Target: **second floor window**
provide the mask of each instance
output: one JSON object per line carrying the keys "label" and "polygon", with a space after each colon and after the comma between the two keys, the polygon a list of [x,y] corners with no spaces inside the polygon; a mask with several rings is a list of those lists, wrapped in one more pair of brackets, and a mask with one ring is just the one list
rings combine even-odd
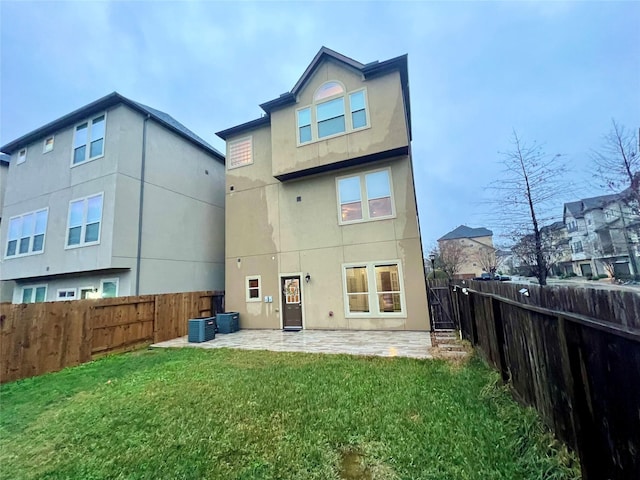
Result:
{"label": "second floor window", "polygon": [[74,138],[73,158],[72,163],[74,165],[100,157],[104,155],[105,119],[105,115],[103,114],[75,127]]}
{"label": "second floor window", "polygon": [[41,253],[44,249],[45,234],[47,226],[48,210],[44,209],[38,211],[32,212],[19,216],[13,217],[9,220],[8,239],[5,257],[11,257]]}
{"label": "second floor window", "polygon": [[252,164],[253,163],[252,138],[251,136],[235,140],[228,143],[228,151],[227,168],[230,169]]}
{"label": "second floor window", "polygon": [[580,241],[573,243],[572,246],[573,253],[579,253],[583,252],[583,246],[581,241]]}
{"label": "second floor window", "polygon": [[339,217],[340,224],[374,220],[392,217],[394,213],[394,208],[389,169],[385,169],[352,176],[339,178],[337,181]]}
{"label": "second floor window", "polygon": [[70,203],[68,224],[67,241],[67,247],[90,245],[99,243],[103,201],[103,194],[99,194],[75,200]]}

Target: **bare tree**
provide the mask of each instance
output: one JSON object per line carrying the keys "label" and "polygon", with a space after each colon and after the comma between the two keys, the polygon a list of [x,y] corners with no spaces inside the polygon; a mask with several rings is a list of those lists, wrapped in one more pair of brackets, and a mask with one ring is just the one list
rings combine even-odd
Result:
{"label": "bare tree", "polygon": [[442,241],[439,246],[436,261],[436,266],[446,274],[451,279],[459,272],[462,265],[466,259],[466,254],[464,246],[456,240],[450,240],[448,241]]}
{"label": "bare tree", "polygon": [[493,195],[489,203],[494,207],[495,222],[515,244],[527,235],[531,235],[532,242],[523,242],[528,248],[526,255],[529,260],[532,273],[537,277],[540,285],[546,285],[548,270],[545,248],[541,233],[541,227],[554,219],[552,213],[558,196],[563,190],[561,186],[566,169],[559,155],[551,156],[546,154],[538,143],[526,144],[514,130],[512,138],[512,147],[510,151],[502,152],[503,177],[492,183]]}
{"label": "bare tree", "polygon": [[626,130],[624,126],[618,124],[612,118],[612,127],[609,133],[603,137],[603,145],[591,154],[598,174],[607,188],[617,193],[628,188],[632,200],[640,204],[640,156],[638,152],[638,137],[635,132]]}
{"label": "bare tree", "polygon": [[503,262],[504,258],[496,253],[499,251],[495,248],[487,245],[485,246],[479,246],[474,255],[473,258],[485,272],[494,273],[498,270]]}

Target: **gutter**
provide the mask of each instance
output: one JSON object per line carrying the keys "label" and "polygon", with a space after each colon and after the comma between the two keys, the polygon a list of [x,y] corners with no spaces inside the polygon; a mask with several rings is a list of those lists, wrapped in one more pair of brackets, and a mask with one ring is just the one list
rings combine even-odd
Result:
{"label": "gutter", "polygon": [[150,113],[143,119],[142,145],[141,162],[140,185],[139,207],[138,230],[138,236],[136,260],[136,270],[135,293],[136,296],[140,295],[140,279],[141,261],[142,239],[143,217],[144,195],[145,174],[146,160],[146,148],[147,126],[147,122],[151,117]]}

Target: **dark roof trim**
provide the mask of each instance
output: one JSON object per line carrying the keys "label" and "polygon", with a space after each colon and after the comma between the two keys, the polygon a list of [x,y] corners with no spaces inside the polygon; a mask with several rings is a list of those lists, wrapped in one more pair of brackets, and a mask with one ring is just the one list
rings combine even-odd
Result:
{"label": "dark roof trim", "polygon": [[257,119],[217,132],[216,131],[216,135],[224,140],[227,140],[227,138],[264,125],[270,124],[270,116],[266,115]]}
{"label": "dark roof trim", "polygon": [[284,174],[275,176],[279,181],[283,182],[313,175],[346,168],[360,165],[380,160],[408,155],[409,151],[408,146],[398,148],[360,157],[348,159],[330,164]]}
{"label": "dark roof trim", "polygon": [[273,100],[260,104],[260,106],[264,111],[268,113],[279,108],[296,103],[296,96],[289,92],[282,94],[277,98]]}
{"label": "dark roof trim", "polygon": [[291,90],[292,95],[297,95],[309,78],[311,77],[315,70],[324,59],[325,57],[333,59],[357,70],[361,72],[365,65],[335,51],[323,46],[316,55],[300,78]]}
{"label": "dark roof trim", "polygon": [[58,279],[90,276],[101,274],[99,275],[125,273],[131,270],[130,268],[122,267],[115,267],[113,268],[108,268],[59,273],[38,275],[37,276],[25,277],[3,278],[2,281],[12,280],[18,282],[19,284],[23,283],[27,283],[35,281],[41,281]]}
{"label": "dark roof trim", "polygon": [[88,116],[114,106],[123,104],[136,111],[148,116],[164,127],[180,136],[202,150],[214,156],[217,161],[224,164],[224,155],[212,146],[167,114],[126,98],[116,91],[101,98],[39,128],[1,147],[0,151],[9,154],[39,139],[83,120]]}

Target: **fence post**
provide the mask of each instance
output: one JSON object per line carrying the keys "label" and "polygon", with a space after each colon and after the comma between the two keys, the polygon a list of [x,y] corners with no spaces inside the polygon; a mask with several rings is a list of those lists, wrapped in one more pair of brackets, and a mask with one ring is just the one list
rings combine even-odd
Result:
{"label": "fence post", "polygon": [[153,339],[154,343],[158,343],[159,342],[158,337],[158,312],[159,308],[158,301],[158,295],[154,295],[154,305],[153,326]]}
{"label": "fence post", "polygon": [[474,346],[478,344],[478,336],[475,311],[474,297],[470,292],[468,297],[469,303],[469,308],[470,316],[469,320],[471,329],[472,339],[471,339]]}

